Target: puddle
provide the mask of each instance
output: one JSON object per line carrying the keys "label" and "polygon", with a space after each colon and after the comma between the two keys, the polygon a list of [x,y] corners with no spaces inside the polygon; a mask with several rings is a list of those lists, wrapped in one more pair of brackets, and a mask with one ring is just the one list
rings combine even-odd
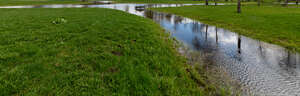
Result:
{"label": "puddle", "polygon": [[214,27],[216,26],[210,26],[197,21],[175,15],[145,10],[144,9],[151,7],[176,7],[190,5],[205,5],[203,4],[107,4],[105,5],[53,5],[31,6],[2,6],[1,8],[98,8],[108,8],[120,10],[133,14],[149,18],[161,25],[165,29],[171,33],[173,37],[180,41],[191,50],[200,52],[210,54],[207,59],[226,70],[235,79],[239,81],[244,85],[250,88],[253,94],[266,95],[300,95],[300,55],[297,53],[293,53],[282,47],[275,45],[252,39],[238,34],[225,29]]}

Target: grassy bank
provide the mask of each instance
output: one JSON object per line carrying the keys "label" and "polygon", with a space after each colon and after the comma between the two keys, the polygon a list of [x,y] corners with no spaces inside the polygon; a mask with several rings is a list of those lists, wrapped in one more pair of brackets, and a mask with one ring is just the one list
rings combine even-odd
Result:
{"label": "grassy bank", "polygon": [[181,95],[195,95],[200,96],[220,94],[226,95],[224,90],[219,92],[216,90],[216,86],[206,83],[205,79],[190,67],[186,64],[186,60],[177,53],[173,42],[158,25],[147,19],[116,10],[106,9],[95,9],[85,8],[83,9],[0,9],[0,11],[6,13],[0,15],[0,95],[83,95],[130,95],[134,96],[139,95],[168,95],[172,96]]}
{"label": "grassy bank", "polygon": [[188,0],[115,0],[116,2],[121,3],[140,3],[155,4],[191,4],[200,3],[204,3],[204,1],[200,1]]}
{"label": "grassy bank", "polygon": [[184,6],[186,7],[168,8],[163,8],[151,9],[153,10],[167,12],[176,14],[184,16],[204,22],[210,24],[229,29],[235,32],[237,32],[250,37],[261,40],[276,44],[281,45],[290,49],[300,51],[300,22],[300,9],[296,7],[290,6],[292,7],[268,6],[263,6],[259,7],[255,6],[242,6],[242,14],[236,14],[236,6]]}
{"label": "grassy bank", "polygon": [[57,4],[85,4],[89,2],[82,2],[79,0],[0,0],[0,6],[9,6],[24,5],[42,5]]}

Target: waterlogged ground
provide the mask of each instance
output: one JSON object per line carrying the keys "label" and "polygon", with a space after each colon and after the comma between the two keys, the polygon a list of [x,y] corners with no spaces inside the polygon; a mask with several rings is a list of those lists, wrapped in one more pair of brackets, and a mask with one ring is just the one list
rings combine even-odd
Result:
{"label": "waterlogged ground", "polygon": [[[219,66],[225,69],[230,73],[232,77],[240,81],[244,85],[250,88],[253,94],[262,95],[299,95],[300,91],[300,55],[297,53],[291,52],[284,48],[279,46],[252,39],[238,34],[225,29],[215,27],[204,24],[198,21],[195,21],[191,19],[170,14],[163,13],[145,10],[144,9],[148,7],[166,7],[183,6],[180,4],[169,4],[165,5],[159,4],[146,5],[142,4],[112,4],[110,5],[67,5],[33,6],[15,6],[10,8],[35,8],[44,8],[42,7],[51,8],[78,7],[78,8],[85,7],[92,7],[109,8],[121,10],[130,13],[152,19],[159,24],[170,33],[174,37],[180,41],[191,50],[198,51],[202,54],[207,54],[207,59]],[[4,8],[8,8],[10,7],[1,7]]]}

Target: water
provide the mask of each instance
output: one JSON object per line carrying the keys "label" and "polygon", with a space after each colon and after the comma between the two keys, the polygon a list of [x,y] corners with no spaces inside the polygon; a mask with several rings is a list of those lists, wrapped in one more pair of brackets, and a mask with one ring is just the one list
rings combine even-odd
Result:
{"label": "water", "polygon": [[150,11],[143,9],[150,7],[173,7],[189,5],[204,5],[202,4],[110,4],[108,5],[53,5],[31,6],[5,6],[0,8],[82,8],[84,7],[93,8],[97,7],[102,8],[110,8],[125,11],[132,14],[149,18],[161,25],[165,29],[171,33],[173,37],[180,41],[191,50],[198,51],[204,53],[211,54],[208,59],[217,65],[226,69],[226,71],[230,73],[233,78],[239,81],[244,85],[250,88],[250,89],[253,94],[266,95],[300,95],[300,55],[297,53],[293,53],[282,47],[246,37],[222,28],[213,27],[191,19],[170,14]]}

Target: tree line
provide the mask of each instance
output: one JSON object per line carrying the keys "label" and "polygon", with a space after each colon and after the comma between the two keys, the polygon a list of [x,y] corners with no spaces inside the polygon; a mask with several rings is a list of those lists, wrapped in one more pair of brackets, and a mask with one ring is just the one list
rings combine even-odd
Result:
{"label": "tree line", "polygon": [[[237,13],[241,13],[242,11],[241,10],[241,6],[242,6],[241,2],[253,2],[250,0],[238,0],[236,1],[237,3]],[[284,6],[286,6],[290,3],[288,2],[293,2],[291,1],[295,2],[296,5],[299,5],[299,0],[277,0],[277,2],[281,3],[283,1],[285,2],[281,4]],[[263,2],[263,0],[252,0],[258,3],[256,4],[259,6],[261,6]],[[209,0],[205,0],[205,5],[209,5]],[[217,4],[217,0],[212,0],[214,1],[214,5],[216,6]],[[229,2],[229,1],[229,0],[225,0],[225,2]],[[235,2],[232,0],[230,0],[231,2]]]}

